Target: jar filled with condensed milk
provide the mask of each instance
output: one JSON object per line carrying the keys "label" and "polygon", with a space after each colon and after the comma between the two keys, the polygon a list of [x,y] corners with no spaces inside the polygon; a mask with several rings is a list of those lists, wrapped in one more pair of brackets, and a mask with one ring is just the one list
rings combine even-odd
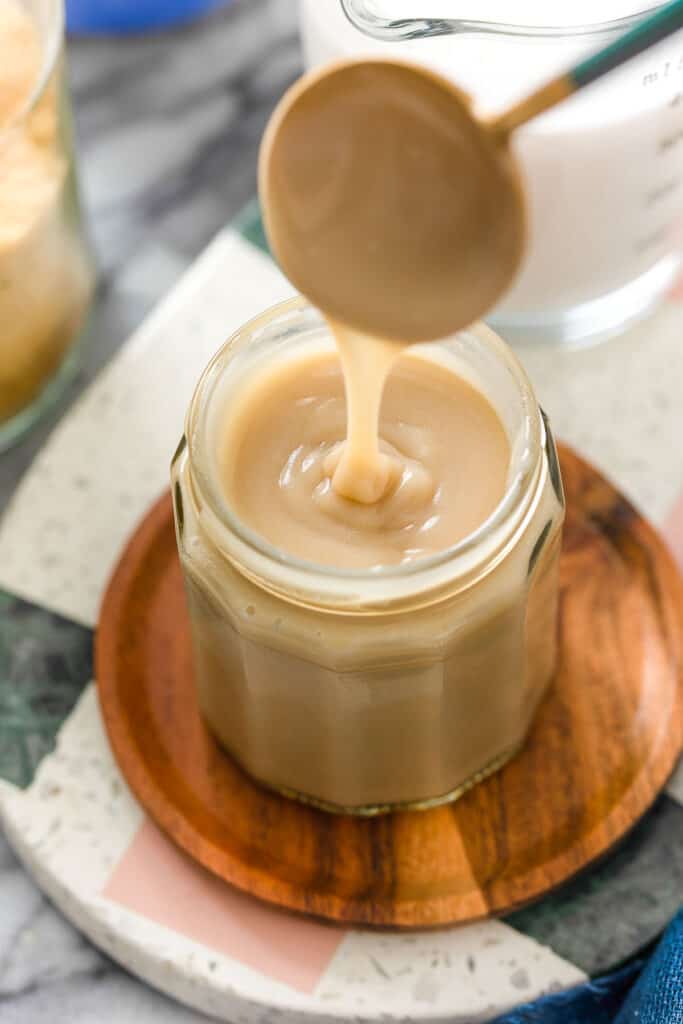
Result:
{"label": "jar filled with condensed milk", "polygon": [[29,428],[39,415],[55,401],[77,363],[78,341],[86,321],[94,284],[93,260],[82,227],[75,174],[73,144],[63,54],[64,19],[63,0],[0,0],[0,281],[0,450],[8,446]]}
{"label": "jar filled with condensed milk", "polygon": [[[610,337],[651,311],[670,290],[681,270],[683,249],[683,46],[677,33],[516,132],[511,143],[525,182],[529,223],[528,247],[519,275],[487,320],[507,341],[573,344],[594,342]],[[491,117],[610,41],[666,0],[567,0],[550,4],[538,0],[345,0],[300,0],[300,22],[305,62],[310,68],[333,58],[386,55],[422,63],[448,77],[469,94],[479,115]]]}
{"label": "jar filled with condensed milk", "polygon": [[[564,501],[553,440],[525,372],[509,348],[485,326],[477,325],[445,341],[411,347],[400,357],[410,387],[423,371],[457,377],[494,407],[510,446],[503,496],[483,523],[448,549],[389,564],[344,568],[284,552],[242,520],[221,484],[224,441],[242,398],[265,373],[312,358],[335,358],[334,342],[322,315],[297,297],[252,320],[225,344],[202,375],[188,411],[185,431],[172,465],[176,533],[189,604],[198,703],[205,722],[228,753],[256,780],[281,793],[338,813],[372,814],[402,807],[426,807],[453,800],[510,759],[520,749],[556,667],[558,567]],[[288,430],[287,417],[276,407],[260,411],[270,435]],[[302,384],[298,407],[311,400]],[[246,473],[234,485],[247,488]]]}

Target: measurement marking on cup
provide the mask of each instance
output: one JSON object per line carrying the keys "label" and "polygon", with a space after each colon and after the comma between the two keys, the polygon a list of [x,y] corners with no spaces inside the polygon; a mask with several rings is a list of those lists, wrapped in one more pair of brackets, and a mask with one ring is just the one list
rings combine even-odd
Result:
{"label": "measurement marking on cup", "polygon": [[643,238],[636,240],[635,246],[637,253],[643,253],[660,245],[667,242],[671,227],[669,223],[658,228]]}
{"label": "measurement marking on cup", "polygon": [[666,136],[659,141],[659,150],[661,154],[671,150],[682,142],[683,142],[683,127],[674,132],[673,134]]}
{"label": "measurement marking on cup", "polygon": [[650,207],[663,200],[670,197],[678,188],[680,184],[680,179],[675,178],[657,187],[645,195],[645,206]]}
{"label": "measurement marking on cup", "polygon": [[659,68],[644,73],[642,77],[642,87],[653,86],[675,74],[683,72],[683,53],[673,60],[666,60]]}

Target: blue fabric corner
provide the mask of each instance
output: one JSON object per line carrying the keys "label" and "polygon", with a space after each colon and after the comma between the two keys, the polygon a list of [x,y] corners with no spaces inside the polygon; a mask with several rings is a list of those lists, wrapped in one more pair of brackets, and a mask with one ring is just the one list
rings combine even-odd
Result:
{"label": "blue fabric corner", "polygon": [[492,1024],[683,1024],[683,910],[672,923],[649,961],[636,960],[614,973],[568,991],[545,997],[517,1009],[496,1019]]}
{"label": "blue fabric corner", "polygon": [[626,996],[637,978],[642,967],[642,961],[636,961],[616,972],[603,978],[554,995],[545,997],[521,1007],[497,1019],[493,1024],[615,1024],[615,1018]]}
{"label": "blue fabric corner", "polygon": [[613,1024],[683,1024],[683,911],[681,911],[668,929],[659,946],[630,992]]}

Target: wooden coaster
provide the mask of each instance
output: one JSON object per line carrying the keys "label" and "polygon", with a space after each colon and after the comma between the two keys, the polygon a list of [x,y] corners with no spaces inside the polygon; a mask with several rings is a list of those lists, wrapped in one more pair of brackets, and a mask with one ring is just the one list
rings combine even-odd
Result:
{"label": "wooden coaster", "polygon": [[448,807],[369,819],[330,815],[266,791],[250,780],[217,746],[200,719],[194,697],[188,619],[175,543],[170,496],[163,497],[149,512],[123,554],[104,598],[96,644],[96,671],[105,723],[119,764],[137,798],[159,825],[197,861],[237,887],[287,908],[346,922],[411,927],[445,925],[510,911],[548,892],[602,855],[635,824],[666,782],[683,744],[683,584],[661,537],[605,479],[568,449],[561,450],[561,460],[568,505],[561,569],[560,669],[523,751],[507,766]]}

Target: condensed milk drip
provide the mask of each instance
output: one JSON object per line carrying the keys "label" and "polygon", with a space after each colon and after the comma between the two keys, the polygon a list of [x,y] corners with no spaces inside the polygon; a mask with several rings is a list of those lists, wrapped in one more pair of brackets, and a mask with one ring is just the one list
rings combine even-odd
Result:
{"label": "condensed milk drip", "polygon": [[335,492],[342,497],[366,504],[372,504],[383,498],[389,489],[396,485],[402,474],[399,460],[383,451],[380,443],[379,422],[382,395],[388,373],[398,354],[396,345],[377,338],[372,338],[332,322],[331,327],[339,354],[344,377],[346,400],[348,411],[345,442],[327,455],[324,466]]}

